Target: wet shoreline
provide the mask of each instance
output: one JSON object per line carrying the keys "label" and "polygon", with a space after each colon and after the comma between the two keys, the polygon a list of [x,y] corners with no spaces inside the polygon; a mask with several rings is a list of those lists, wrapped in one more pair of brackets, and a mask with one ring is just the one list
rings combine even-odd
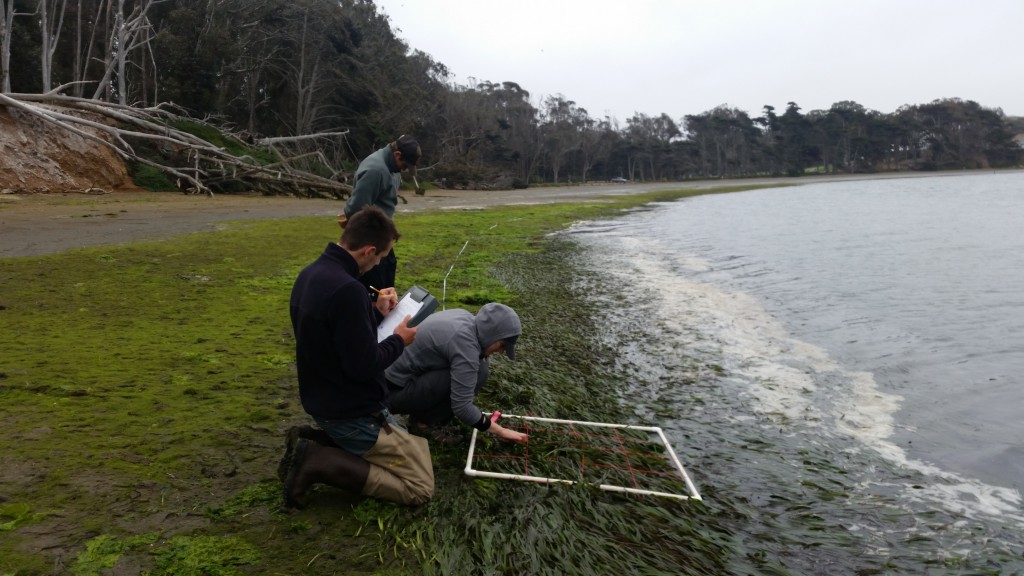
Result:
{"label": "wet shoreline", "polygon": [[[10,194],[0,195],[0,258],[45,255],[77,248],[167,238],[178,234],[213,230],[229,220],[276,219],[305,216],[323,217],[332,222],[342,206],[342,201],[335,199],[229,195],[207,196],[135,191],[96,195],[76,193],[24,195]],[[429,210],[478,209],[490,206],[599,201],[604,197],[625,196],[660,190],[698,190],[728,186],[794,185],[859,180],[936,177],[964,174],[957,171],[928,173],[895,173],[811,176],[800,178],[763,178],[615,184],[606,183],[566,186],[535,187],[519,190],[430,190],[422,197],[406,191],[397,209],[398,214]]]}

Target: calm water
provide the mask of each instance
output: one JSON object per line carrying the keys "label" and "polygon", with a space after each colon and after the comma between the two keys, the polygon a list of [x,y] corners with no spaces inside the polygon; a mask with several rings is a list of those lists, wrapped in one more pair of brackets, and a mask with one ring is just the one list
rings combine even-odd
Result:
{"label": "calm water", "polygon": [[1024,174],[1011,173],[820,184],[701,197],[655,206],[612,221],[579,224],[571,233],[586,249],[583,264],[605,279],[583,288],[608,305],[602,321],[610,341],[623,351],[623,366],[633,377],[623,396],[641,421],[669,428],[679,453],[704,493],[736,518],[735,530],[789,567],[808,573],[842,573],[875,568],[891,573],[959,573],[965,565],[1016,574],[1024,570],[1024,509],[1020,493],[1024,474]]}

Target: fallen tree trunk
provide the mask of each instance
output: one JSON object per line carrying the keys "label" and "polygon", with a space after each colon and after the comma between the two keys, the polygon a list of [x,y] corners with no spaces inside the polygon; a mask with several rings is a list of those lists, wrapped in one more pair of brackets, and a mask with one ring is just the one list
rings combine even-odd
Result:
{"label": "fallen tree trunk", "polygon": [[[281,151],[279,144],[298,142],[307,147],[317,143],[345,137],[347,131],[304,135],[295,137],[270,138],[247,145],[244,139],[206,121],[194,119],[169,104],[140,108],[62,95],[63,85],[46,94],[0,94],[0,105],[31,115],[98,145],[110,148],[126,162],[148,166],[168,176],[183,192],[213,195],[215,190],[257,190],[265,194],[305,195],[346,199],[352,192],[345,173],[334,168],[320,149],[289,155]],[[275,158],[274,162],[261,162],[249,153],[233,153],[175,125],[202,126],[212,128],[224,136],[237,142],[239,150],[263,151],[265,156]]]}

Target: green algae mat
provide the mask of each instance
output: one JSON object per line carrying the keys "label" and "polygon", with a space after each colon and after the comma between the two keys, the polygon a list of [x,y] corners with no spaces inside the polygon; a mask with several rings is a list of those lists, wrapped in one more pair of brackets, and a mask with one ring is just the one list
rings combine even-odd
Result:
{"label": "green algae mat", "polygon": [[[284,512],[275,470],[288,426],[307,421],[298,402],[287,301],[294,276],[338,236],[332,218],[298,218],[285,220],[233,222],[216,232],[189,234],[168,240],[75,250],[51,256],[0,260],[0,450],[0,576],[40,574],[551,574],[717,572],[737,551],[731,536],[713,528],[713,514],[701,502],[676,503],[604,493],[586,487],[520,485],[464,477],[462,470],[470,430],[459,429],[463,443],[432,448],[437,479],[436,500],[414,510],[318,486],[305,511]],[[587,338],[589,303],[562,289],[576,251],[570,240],[549,234],[579,219],[605,217],[646,202],[694,194],[690,191],[580,203],[421,213],[400,216],[398,290],[417,284],[444,298],[443,306],[473,309],[492,300],[515,306],[525,325],[516,363],[499,358],[479,404],[519,413],[568,414],[597,421],[621,418],[619,401],[604,383],[616,379],[612,351]]]}

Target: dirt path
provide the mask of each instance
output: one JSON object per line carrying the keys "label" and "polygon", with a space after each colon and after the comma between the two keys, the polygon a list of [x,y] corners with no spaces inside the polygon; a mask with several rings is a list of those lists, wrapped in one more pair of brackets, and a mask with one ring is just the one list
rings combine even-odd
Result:
{"label": "dirt path", "polygon": [[[321,216],[332,219],[341,211],[343,203],[335,200],[255,196],[224,195],[212,197],[166,193],[136,192],[116,192],[102,195],[72,194],[0,195],[0,258],[50,254],[74,248],[164,238],[183,233],[215,229],[219,222],[231,220],[283,218],[301,216]],[[481,207],[491,205],[579,201],[612,194],[637,193],[659,187],[679,188],[675,185],[596,185],[561,188],[544,188],[508,191],[468,191],[446,190],[431,191],[425,196],[405,195],[408,203],[399,205],[398,213],[432,209]]]}
{"label": "dirt path", "polygon": [[[151,192],[117,192],[102,195],[68,194],[0,195],[0,258],[50,254],[74,248],[165,238],[182,233],[215,229],[219,222],[246,219],[270,219],[300,216],[320,216],[333,219],[342,208],[342,202],[335,200],[227,195],[213,197]],[[963,173],[911,173],[821,177],[790,179],[780,178],[768,179],[722,180],[680,183],[628,184],[621,185],[599,184],[553,188],[532,188],[524,190],[483,191],[433,190],[424,196],[406,195],[407,203],[398,205],[398,213],[430,209],[451,209],[520,204],[583,201],[611,195],[635,194],[660,189],[703,188],[733,185],[830,182],[884,178],[927,177],[964,174]]]}

